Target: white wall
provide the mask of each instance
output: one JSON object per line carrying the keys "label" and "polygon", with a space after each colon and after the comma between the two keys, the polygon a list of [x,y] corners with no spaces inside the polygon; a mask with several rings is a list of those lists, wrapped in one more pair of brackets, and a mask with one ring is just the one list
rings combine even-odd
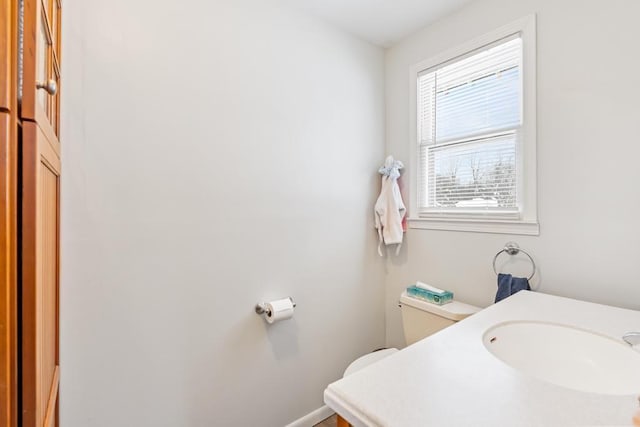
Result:
{"label": "white wall", "polygon": [[[66,0],[64,20],[63,159],[61,342],[61,424],[66,427],[117,426],[282,426],[322,406],[322,391],[354,358],[384,344],[384,309],[383,264],[377,259],[371,209],[378,182],[376,170],[384,155],[383,51],[314,20],[266,2],[135,0]],[[298,302],[295,319],[268,327],[253,311],[256,302],[290,295]]]}
{"label": "white wall", "polygon": [[[508,240],[514,240],[533,254],[539,267],[539,276],[534,280],[538,291],[640,310],[640,280],[637,273],[640,256],[640,233],[638,227],[640,196],[637,185],[640,180],[640,146],[638,136],[640,132],[640,57],[638,53],[640,2],[633,0],[562,0],[477,0],[454,14],[409,37],[386,52],[387,151],[404,160],[409,160],[409,66],[531,13],[537,13],[538,65],[537,75],[538,123],[538,210],[541,233],[537,237],[439,231],[409,230],[401,255],[388,263],[386,281],[387,345],[403,346],[400,317],[396,303],[402,288],[418,279],[452,290],[458,299],[481,306],[492,304],[496,282],[491,266],[492,257]],[[526,274],[527,264],[515,265],[514,273]]]}

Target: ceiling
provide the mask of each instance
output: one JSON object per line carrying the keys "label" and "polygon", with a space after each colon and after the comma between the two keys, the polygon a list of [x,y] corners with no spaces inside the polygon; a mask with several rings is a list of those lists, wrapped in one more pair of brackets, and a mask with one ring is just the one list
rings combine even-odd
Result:
{"label": "ceiling", "polygon": [[322,18],[338,27],[370,42],[385,47],[389,47],[408,35],[456,10],[471,0],[297,0],[289,2],[300,8]]}

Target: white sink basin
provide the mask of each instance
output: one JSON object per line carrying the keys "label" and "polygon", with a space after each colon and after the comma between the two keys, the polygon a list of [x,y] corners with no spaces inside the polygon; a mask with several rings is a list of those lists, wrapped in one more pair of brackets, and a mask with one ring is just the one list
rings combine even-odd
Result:
{"label": "white sink basin", "polygon": [[484,346],[494,355],[508,365],[524,373],[557,385],[580,391],[615,395],[640,394],[640,352],[623,342],[601,335],[569,326],[544,322],[526,321],[514,321],[497,324],[486,331],[483,337]]}

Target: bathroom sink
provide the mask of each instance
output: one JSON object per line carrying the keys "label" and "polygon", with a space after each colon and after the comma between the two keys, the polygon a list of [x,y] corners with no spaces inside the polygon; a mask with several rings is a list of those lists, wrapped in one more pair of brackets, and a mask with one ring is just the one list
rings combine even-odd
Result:
{"label": "bathroom sink", "polygon": [[615,395],[640,394],[640,352],[622,341],[570,326],[551,323],[531,321],[513,321],[498,324],[487,330],[483,337],[484,346],[500,360],[523,373],[557,385],[580,391]]}

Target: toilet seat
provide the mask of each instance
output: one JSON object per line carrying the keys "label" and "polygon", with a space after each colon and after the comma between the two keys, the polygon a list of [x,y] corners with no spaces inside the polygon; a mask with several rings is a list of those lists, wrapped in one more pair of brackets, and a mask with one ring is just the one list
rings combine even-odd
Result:
{"label": "toilet seat", "polygon": [[387,357],[398,351],[398,349],[394,348],[387,348],[389,349],[378,350],[360,357],[351,363],[346,369],[343,376],[345,377],[354,373],[378,361]]}

